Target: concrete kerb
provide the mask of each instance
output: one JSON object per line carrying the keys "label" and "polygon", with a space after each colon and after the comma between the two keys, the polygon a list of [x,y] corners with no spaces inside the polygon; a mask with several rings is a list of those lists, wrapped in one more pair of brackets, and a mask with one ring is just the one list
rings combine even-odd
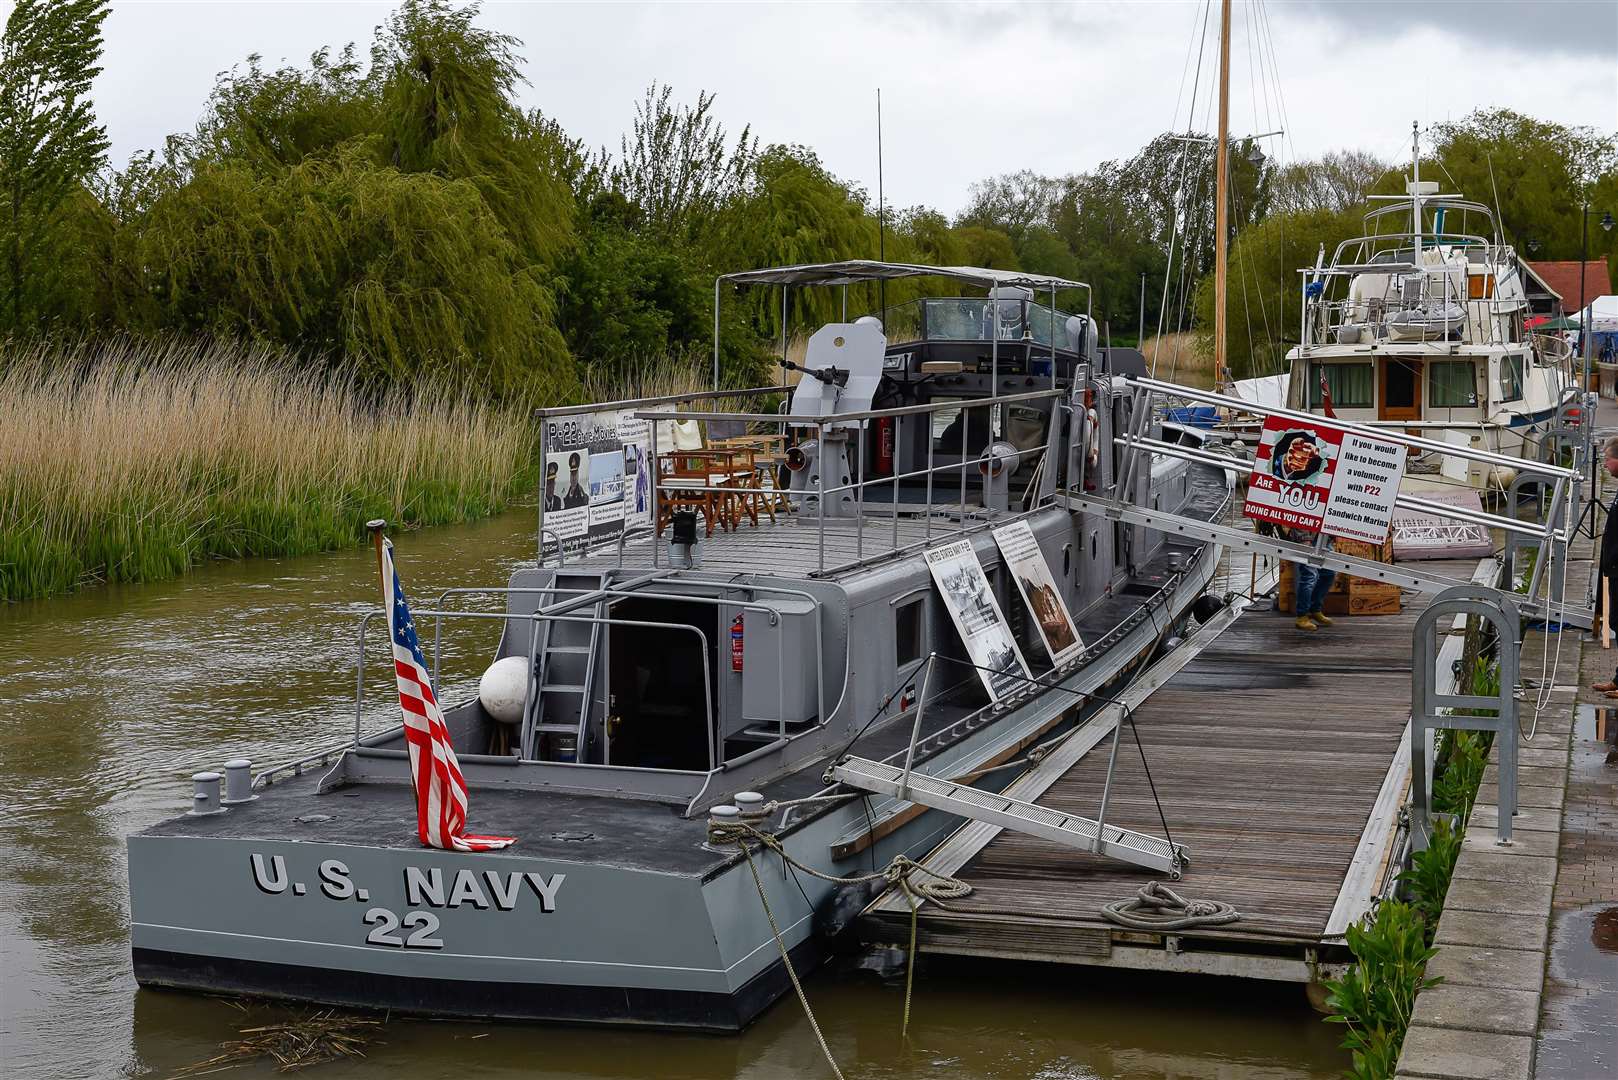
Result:
{"label": "concrete kerb", "polygon": [[[1498,820],[1498,746],[1492,748],[1435,935],[1437,953],[1426,972],[1445,981],[1419,995],[1398,1063],[1397,1077],[1452,1080],[1530,1080],[1544,986],[1549,932],[1576,705],[1576,687],[1556,685],[1533,723],[1535,738],[1519,743],[1518,807],[1511,846],[1496,844],[1495,827]],[[1580,679],[1582,648],[1579,637],[1527,632],[1522,657],[1522,676],[1534,678],[1546,649],[1573,646],[1578,650],[1571,665],[1563,654],[1556,683]],[[1594,543],[1581,537],[1571,550],[1567,594],[1577,597],[1588,585]],[[1528,689],[1523,706],[1526,715],[1538,691]]]}

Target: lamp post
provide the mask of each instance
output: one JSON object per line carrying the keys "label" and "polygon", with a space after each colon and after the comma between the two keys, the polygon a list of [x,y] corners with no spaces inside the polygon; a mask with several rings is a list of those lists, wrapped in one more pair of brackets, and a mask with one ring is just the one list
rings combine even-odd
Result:
{"label": "lamp post", "polygon": [[[1586,311],[1585,282],[1587,255],[1589,217],[1594,212],[1586,202],[1582,208],[1581,221],[1580,299],[1579,350],[1583,358],[1582,371],[1582,383],[1579,400],[1583,402],[1589,391],[1590,362],[1587,333],[1589,318]],[[1592,507],[1599,505],[1598,487],[1600,467],[1596,460],[1593,441],[1587,447],[1591,486],[1590,503]],[[1603,211],[1600,223],[1604,231],[1611,231],[1615,223],[1610,212]],[[1586,429],[1593,440],[1595,416],[1585,418]],[[1592,512],[1590,525],[1592,539],[1596,534],[1596,518]]]}
{"label": "lamp post", "polygon": [[[1583,370],[1584,390],[1588,390],[1589,378],[1588,331],[1588,316],[1585,310],[1586,301],[1585,286],[1586,265],[1588,260],[1588,226],[1590,214],[1597,212],[1586,203],[1582,208],[1581,225],[1580,296],[1580,317],[1579,338],[1580,352],[1584,360]],[[1610,232],[1615,224],[1612,213],[1602,210],[1600,224],[1604,231]]]}

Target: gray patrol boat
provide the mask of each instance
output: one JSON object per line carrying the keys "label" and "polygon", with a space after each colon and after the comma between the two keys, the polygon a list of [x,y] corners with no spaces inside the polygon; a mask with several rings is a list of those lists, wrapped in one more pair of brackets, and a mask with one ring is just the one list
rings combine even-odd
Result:
{"label": "gray patrol boat", "polygon": [[[1186,853],[1164,840],[993,796],[1011,770],[970,777],[1080,723],[1193,612],[1206,618],[1219,548],[1065,508],[1064,494],[1133,492],[1132,502],[1212,520],[1230,497],[1221,471],[1161,453],[1126,468],[1114,433],[1198,443],[1199,432],[1136,413],[1115,378],[1145,370],[1138,351],[1099,348],[1092,318],[1056,307],[1080,282],[1000,270],[847,262],[740,273],[718,279],[714,304],[753,288],[824,290],[844,314],[810,336],[794,384],[541,411],[539,558],[500,587],[452,590],[413,611],[436,670],[437,635],[498,619],[502,637],[479,694],[443,710],[469,791],[471,829],[519,839],[501,852],[460,853],[421,846],[402,727],[362,735],[361,705],[394,694],[392,678],[367,680],[362,619],[353,738],[255,775],[244,760],[197,778],[193,809],[128,838],[133,970],[141,985],[441,1015],[740,1030],[789,988],[786,955],[801,974],[827,954],[831,933],[871,895],[834,882],[927,853],[969,818],[985,819],[1176,875]],[[874,296],[884,283],[921,298],[848,322],[849,291]],[[734,833],[711,832],[714,820],[758,830],[814,877],[768,851],[746,858]],[[411,564],[408,543],[398,551],[405,586],[426,587],[432,567]],[[926,296],[942,280],[956,296]]]}

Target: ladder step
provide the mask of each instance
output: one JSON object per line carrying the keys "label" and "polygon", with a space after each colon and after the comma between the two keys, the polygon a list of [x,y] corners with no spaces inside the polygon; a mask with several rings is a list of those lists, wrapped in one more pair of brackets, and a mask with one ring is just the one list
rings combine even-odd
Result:
{"label": "ladder step", "polygon": [[587,688],[582,684],[544,683],[540,688],[542,692],[551,692],[577,694],[584,694]]}
{"label": "ladder step", "polygon": [[[1098,824],[1093,820],[1052,810],[1046,807],[912,772],[904,795],[899,795],[904,785],[903,768],[852,756],[833,767],[831,777],[859,790],[888,795],[956,815],[1036,836],[1088,852],[1097,850]],[[1116,859],[1178,876],[1184,862],[1184,849],[1161,838],[1108,824],[1100,830],[1099,853]]]}
{"label": "ladder step", "polygon": [[548,645],[545,650],[546,654],[588,655],[594,650],[588,645]]}
{"label": "ladder step", "polygon": [[578,731],[577,725],[559,724],[550,724],[542,723],[535,726],[535,730],[541,733],[563,734],[576,735]]}

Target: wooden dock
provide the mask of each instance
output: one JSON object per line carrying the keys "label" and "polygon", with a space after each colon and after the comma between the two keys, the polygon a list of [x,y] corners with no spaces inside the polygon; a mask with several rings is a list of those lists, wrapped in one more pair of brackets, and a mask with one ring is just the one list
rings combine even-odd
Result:
{"label": "wooden dock", "polygon": [[[1159,874],[980,823],[968,823],[928,857],[923,865],[971,884],[972,895],[944,906],[921,905],[917,941],[924,952],[1234,975],[1306,983],[1337,972],[1349,959],[1342,935],[1386,884],[1409,782],[1408,736],[1413,625],[1427,598],[1407,593],[1400,615],[1337,618],[1333,627],[1305,634],[1263,601],[1222,627],[1215,622],[1193,635],[1157,676],[1144,675],[1149,694],[1132,715],[1172,840],[1187,846],[1192,860],[1182,880],[1170,885],[1183,896],[1232,903],[1243,916],[1236,923],[1163,934],[1127,930],[1104,919],[1102,905],[1128,899]],[[1102,798],[1113,724],[1102,714],[1075,735],[1071,746],[1019,777],[1004,793],[1094,818]],[[1128,723],[1123,728],[1106,816],[1108,822],[1162,836],[1163,824]],[[892,890],[866,909],[866,938],[903,944],[908,938],[912,910],[904,896]],[[1434,571],[1462,579],[1492,573],[1493,560],[1426,564]],[[1439,664],[1459,657],[1462,637],[1452,634]]]}

